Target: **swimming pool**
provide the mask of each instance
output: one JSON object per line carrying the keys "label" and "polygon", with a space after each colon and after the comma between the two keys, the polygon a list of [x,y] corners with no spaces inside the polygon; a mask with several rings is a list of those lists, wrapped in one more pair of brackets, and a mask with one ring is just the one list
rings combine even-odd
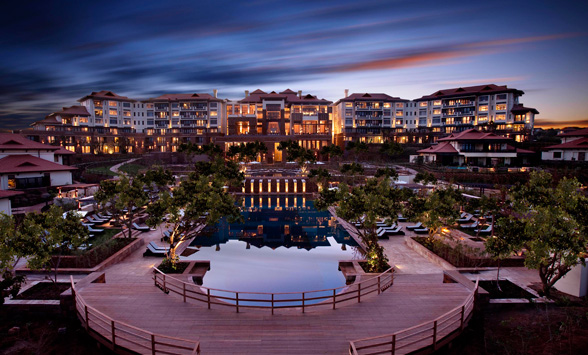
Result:
{"label": "swimming pool", "polygon": [[362,258],[355,242],[328,212],[319,212],[314,207],[314,203],[303,196],[289,195],[288,197],[282,196],[245,197],[242,210],[244,223],[229,224],[224,218],[215,227],[207,227],[205,235],[197,237],[190,245],[201,247],[198,252],[181,260],[210,260],[211,267],[204,277],[202,286],[210,288],[246,292],[294,292],[335,288],[345,286],[345,278],[338,269],[338,261]]}

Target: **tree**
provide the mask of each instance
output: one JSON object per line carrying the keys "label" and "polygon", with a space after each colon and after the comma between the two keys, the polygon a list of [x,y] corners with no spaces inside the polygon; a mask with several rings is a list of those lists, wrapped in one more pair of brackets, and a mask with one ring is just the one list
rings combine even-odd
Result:
{"label": "tree", "polygon": [[158,200],[148,205],[147,210],[148,215],[147,225],[154,227],[164,223],[171,231],[169,240],[170,248],[166,260],[174,266],[178,259],[176,248],[182,243],[197,235],[197,229],[203,225],[211,225],[217,223],[221,217],[227,217],[230,222],[241,218],[240,211],[233,197],[227,190],[227,184],[243,181],[244,177],[238,170],[238,166],[233,162],[226,162],[221,157],[211,162],[200,163],[196,165],[196,170],[190,173],[186,179],[173,189],[173,193],[166,190],[161,191]]}
{"label": "tree", "polygon": [[402,145],[396,142],[389,140],[385,142],[384,142],[381,147],[380,149],[380,153],[387,155],[389,157],[393,157],[402,154],[404,151]]}
{"label": "tree", "polygon": [[182,143],[179,147],[177,152],[184,153],[191,155],[207,155],[211,157],[221,156],[224,153],[221,147],[213,143],[206,144],[199,146],[190,142]]}
{"label": "tree", "polygon": [[346,146],[344,150],[352,151],[354,155],[355,160],[358,160],[357,159],[360,154],[368,152],[369,150],[368,144],[364,142],[354,141],[349,141]]}
{"label": "tree", "polygon": [[319,191],[323,189],[329,181],[331,177],[331,175],[328,170],[327,170],[323,168],[320,168],[316,169],[311,169],[308,176],[310,179],[316,182],[319,188]]}
{"label": "tree", "polygon": [[313,151],[300,146],[298,143],[292,140],[282,141],[278,145],[277,149],[286,153],[285,161],[297,162],[303,171],[304,173],[306,170],[306,166],[309,162],[312,163],[316,162],[316,157]]}
{"label": "tree", "polygon": [[497,255],[502,250],[506,252],[518,250],[524,251],[525,257],[525,265],[530,268],[537,269],[542,283],[542,291],[545,296],[549,296],[554,284],[559,280],[576,265],[580,263],[585,264],[584,260],[588,246],[587,230],[588,222],[588,198],[581,193],[579,183],[575,178],[571,179],[563,178],[555,185],[550,173],[544,172],[532,172],[527,183],[516,185],[509,191],[512,201],[511,208],[506,212],[506,217],[499,219],[496,224],[497,229],[495,235],[486,241],[486,250],[490,253]]}
{"label": "tree", "polygon": [[390,179],[394,181],[398,179],[398,175],[397,171],[393,168],[388,167],[386,168],[378,168],[374,176],[377,178],[384,177],[390,178]]}
{"label": "tree", "polygon": [[15,266],[22,257],[26,256],[21,245],[16,237],[16,225],[13,217],[0,212],[0,275],[2,278],[0,281],[0,304],[4,304],[4,298],[10,295],[16,296],[20,290],[22,284],[25,280],[25,276],[16,276],[13,271]]}
{"label": "tree", "polygon": [[328,160],[334,157],[341,157],[343,154],[343,150],[340,146],[333,144],[329,145],[328,145],[321,147],[320,151],[318,152]]}
{"label": "tree", "polygon": [[459,191],[451,187],[435,190],[425,196],[413,195],[408,200],[408,206],[407,217],[416,219],[429,229],[429,236],[432,237],[440,231],[443,227],[455,224],[460,215],[459,208],[463,202],[463,196]]}
{"label": "tree", "polygon": [[383,248],[378,242],[377,229],[376,224],[381,218],[389,225],[397,221],[398,214],[402,212],[402,205],[403,193],[399,190],[392,187],[388,178],[380,180],[373,178],[367,180],[365,185],[350,187],[344,183],[340,185],[338,191],[323,189],[314,205],[323,210],[331,206],[335,206],[337,216],[349,221],[356,221],[360,223],[358,234],[366,247],[366,256],[369,272],[383,272],[389,268],[388,261]]}
{"label": "tree", "polygon": [[248,162],[256,160],[259,155],[267,154],[268,150],[266,144],[257,140],[253,142],[242,143],[238,145],[234,145],[230,147],[227,153],[227,156],[238,161]]}
{"label": "tree", "polygon": [[433,174],[429,172],[420,172],[415,175],[415,176],[413,180],[415,183],[421,183],[421,181],[424,185],[435,184],[437,183],[437,179],[434,174]]}
{"label": "tree", "polygon": [[53,282],[57,282],[58,269],[63,256],[77,250],[79,246],[86,242],[89,236],[88,230],[81,223],[81,219],[77,214],[70,212],[65,214],[61,208],[52,205],[46,212],[40,214],[32,213],[28,213],[19,227],[18,236],[23,246],[23,254],[28,255],[27,264],[29,268],[38,270],[43,269],[49,272],[53,271]]}

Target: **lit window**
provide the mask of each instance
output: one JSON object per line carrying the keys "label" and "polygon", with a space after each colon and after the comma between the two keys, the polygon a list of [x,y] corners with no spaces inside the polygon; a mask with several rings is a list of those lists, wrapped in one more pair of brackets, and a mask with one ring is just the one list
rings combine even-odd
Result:
{"label": "lit window", "polygon": [[506,119],[506,115],[504,114],[497,114],[496,117],[496,121],[506,120],[504,119]]}
{"label": "lit window", "polygon": [[112,115],[116,116],[117,114],[117,110],[110,109],[109,112],[110,115]]}
{"label": "lit window", "polygon": [[396,107],[399,108],[403,108],[404,107],[404,103],[396,103]]}
{"label": "lit window", "polygon": [[441,114],[441,109],[434,109],[433,112],[433,114]]}
{"label": "lit window", "polygon": [[124,111],[123,114],[125,117],[129,117],[131,116],[131,112],[129,111]]}
{"label": "lit window", "polygon": [[112,107],[117,107],[117,102],[115,101],[109,101],[109,106]]}
{"label": "lit window", "polygon": [[401,110],[397,111],[396,112],[396,116],[403,116],[403,111]]}
{"label": "lit window", "polygon": [[488,105],[480,105],[479,107],[479,111],[486,112],[488,111]]}
{"label": "lit window", "polygon": [[352,102],[346,102],[345,105],[345,107],[352,107]]}
{"label": "lit window", "polygon": [[506,104],[497,104],[496,106],[496,110],[499,111],[507,110],[506,109]]}
{"label": "lit window", "polygon": [[422,107],[426,107],[428,106],[428,102],[424,101],[423,101],[419,103],[419,106]]}
{"label": "lit window", "polygon": [[179,111],[172,111],[172,117],[179,117]]}
{"label": "lit window", "polygon": [[386,108],[390,108],[391,106],[391,104],[387,102],[383,104],[383,107]]}
{"label": "lit window", "polygon": [[217,113],[218,115],[217,111],[211,111],[210,114],[211,117],[217,117]]}
{"label": "lit window", "polygon": [[434,106],[441,106],[442,102],[441,100],[435,100],[433,103]]}

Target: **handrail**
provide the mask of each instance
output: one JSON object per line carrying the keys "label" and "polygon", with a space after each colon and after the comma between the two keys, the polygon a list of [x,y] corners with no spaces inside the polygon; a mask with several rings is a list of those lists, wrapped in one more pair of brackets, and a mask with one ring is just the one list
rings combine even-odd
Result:
{"label": "handrail", "polygon": [[117,321],[87,304],[83,298],[77,291],[72,276],[70,276],[71,285],[74,304],[78,317],[86,330],[91,336],[102,338],[106,341],[106,345],[112,351],[117,352],[117,349],[124,349],[139,353],[162,354],[181,354],[200,355],[200,343],[196,341],[174,337],[153,333],[120,321]]}
{"label": "handrail", "polygon": [[[393,283],[394,268],[392,267],[380,274],[373,277],[351,285],[328,289],[294,292],[269,293],[257,292],[242,292],[204,287],[195,285],[166,274],[154,266],[153,270],[154,274],[153,278],[155,285],[167,293],[171,292],[182,296],[184,303],[189,299],[207,304],[209,309],[214,305],[234,307],[238,313],[240,308],[261,308],[270,309],[273,315],[275,309],[301,307],[304,314],[306,308],[320,306],[328,306],[335,310],[337,304],[356,299],[359,304],[362,297],[376,292],[380,294],[390,287]],[[315,303],[310,301],[320,301]],[[293,295],[302,295],[296,297]]]}
{"label": "handrail", "polygon": [[[350,355],[366,354],[387,354],[410,353],[426,347],[431,347],[436,351],[440,342],[456,330],[463,331],[467,322],[473,311],[475,298],[478,290],[479,279],[477,279],[474,288],[463,303],[433,320],[424,322],[414,326],[389,334],[350,341],[349,352]],[[398,352],[410,346],[414,346],[402,352]],[[459,321],[459,326],[455,327],[451,327]],[[370,349],[372,351],[361,352]]]}

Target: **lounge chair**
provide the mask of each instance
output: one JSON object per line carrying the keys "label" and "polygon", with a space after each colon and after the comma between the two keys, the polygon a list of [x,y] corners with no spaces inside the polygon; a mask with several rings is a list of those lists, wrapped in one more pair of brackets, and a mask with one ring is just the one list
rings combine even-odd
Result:
{"label": "lounge chair", "polygon": [[479,224],[476,220],[476,222],[469,224],[467,224],[461,225],[461,228],[468,229],[474,229],[478,227]]}
{"label": "lounge chair", "polygon": [[165,254],[169,251],[169,247],[161,247],[157,245],[153,242],[150,242],[147,246],[147,248],[143,255],[144,256],[159,256],[157,257],[165,256]]}
{"label": "lounge chair", "polygon": [[408,219],[401,214],[398,214],[398,221],[401,222],[406,222],[407,220]]}
{"label": "lounge chair", "polygon": [[106,222],[105,220],[100,219],[96,217],[91,216],[87,216],[86,219],[92,223],[98,224],[102,224]]}
{"label": "lounge chair", "polygon": [[146,226],[140,226],[134,222],[133,221],[132,227],[133,225],[133,228],[139,231],[144,232],[148,232],[150,229],[150,227]]}
{"label": "lounge chair", "polygon": [[429,229],[425,227],[423,228],[419,228],[412,230],[417,234],[427,234],[429,231]]}
{"label": "lounge chair", "polygon": [[409,230],[413,230],[422,228],[423,226],[421,222],[418,222],[417,224],[409,226],[407,226],[405,227]]}
{"label": "lounge chair", "polygon": [[94,228],[92,226],[88,226],[87,228],[89,232],[94,233],[100,233],[104,232],[104,229]]}
{"label": "lounge chair", "polygon": [[86,223],[82,222],[82,225],[85,227],[91,227],[95,224],[93,223]]}
{"label": "lounge chair", "polygon": [[473,216],[474,215],[468,214],[467,214],[461,218],[456,221],[459,223],[466,223],[470,221],[471,221],[471,220]]}
{"label": "lounge chair", "polygon": [[476,232],[483,233],[491,233],[492,231],[492,226],[490,225],[488,226],[484,229],[477,229]]}
{"label": "lounge chair", "polygon": [[102,215],[97,213],[96,216],[102,220],[107,221],[108,221],[112,218],[106,215]]}

